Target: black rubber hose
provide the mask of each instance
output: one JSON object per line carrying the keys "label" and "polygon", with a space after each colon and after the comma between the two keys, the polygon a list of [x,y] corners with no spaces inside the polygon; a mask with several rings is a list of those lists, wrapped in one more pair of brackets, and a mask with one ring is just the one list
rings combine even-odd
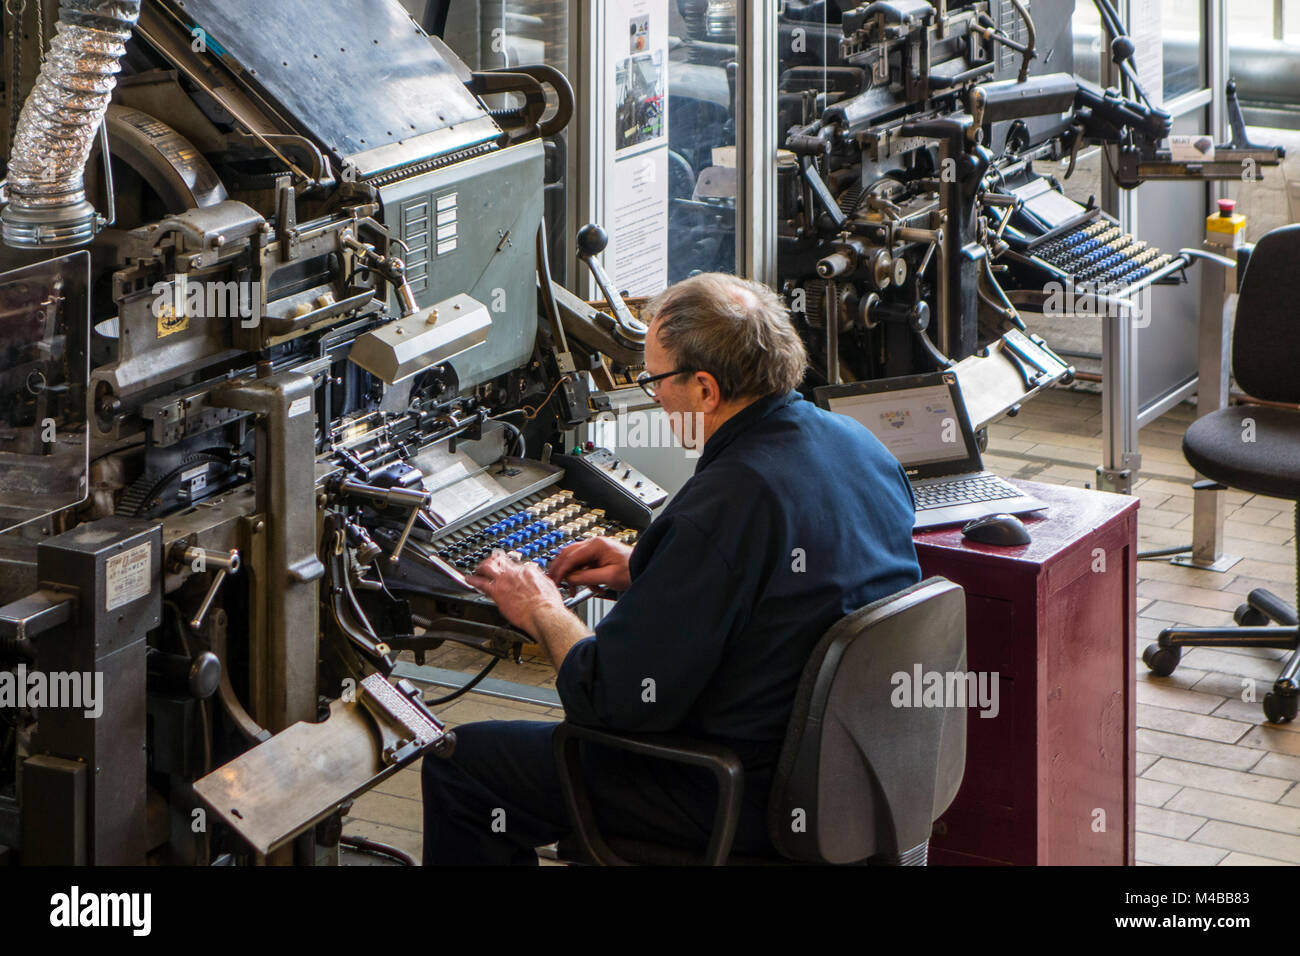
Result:
{"label": "black rubber hose", "polygon": [[1192,545],[1181,547],[1177,547],[1141,552],[1137,553],[1137,560],[1150,560],[1164,557],[1168,557],[1190,552],[1194,550]]}
{"label": "black rubber hose", "polygon": [[424,700],[425,705],[430,707],[443,705],[471,691],[494,669],[500,658],[493,657],[479,673],[467,683],[450,694],[440,698]]}
{"label": "black rubber hose", "polygon": [[364,838],[344,835],[340,839],[340,845],[368,854],[384,858],[392,859],[406,866],[415,866],[419,865],[415,859],[404,851],[390,845]]}
{"label": "black rubber hose", "polygon": [[1022,0],[1010,0],[1022,19],[1026,27],[1026,49],[1022,56],[1022,63],[1018,78],[1019,83],[1026,82],[1031,60],[1035,57],[1036,34],[1034,23]]}

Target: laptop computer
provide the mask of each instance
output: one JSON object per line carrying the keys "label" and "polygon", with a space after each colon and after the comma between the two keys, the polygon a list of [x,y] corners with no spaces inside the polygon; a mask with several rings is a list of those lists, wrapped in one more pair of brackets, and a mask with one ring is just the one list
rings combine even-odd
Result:
{"label": "laptop computer", "polygon": [[819,407],[853,418],[871,431],[902,464],[912,484],[917,510],[916,529],[924,529],[963,522],[998,513],[1022,514],[1049,507],[985,469],[955,373],[942,370],[934,373],[816,388],[813,393]]}

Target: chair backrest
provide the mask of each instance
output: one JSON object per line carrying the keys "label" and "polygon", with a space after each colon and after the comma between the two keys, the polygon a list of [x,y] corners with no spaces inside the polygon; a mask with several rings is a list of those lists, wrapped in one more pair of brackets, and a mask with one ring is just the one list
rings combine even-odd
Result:
{"label": "chair backrest", "polygon": [[1262,400],[1292,403],[1300,403],[1300,375],[1295,374],[1300,365],[1300,224],[1275,228],[1260,239],[1251,254],[1242,280],[1236,313],[1232,355],[1233,373],[1239,385],[1248,395]]}
{"label": "chair backrest", "polygon": [[966,672],[965,600],[961,587],[936,576],[848,615],[833,626],[815,648],[802,677],[769,800],[769,831],[775,847],[785,856],[806,862],[855,863],[877,855],[898,857],[928,841],[933,824],[955,798],[965,769],[967,707],[963,706],[913,706],[922,696],[909,685],[922,675]]}

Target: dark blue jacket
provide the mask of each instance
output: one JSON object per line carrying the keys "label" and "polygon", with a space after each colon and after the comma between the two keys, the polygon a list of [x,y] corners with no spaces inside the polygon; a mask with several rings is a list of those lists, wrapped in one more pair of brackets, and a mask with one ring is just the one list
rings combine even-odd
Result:
{"label": "dark blue jacket", "polygon": [[573,646],[558,674],[557,687],[569,720],[629,732],[673,732],[716,740],[732,746],[747,766],[772,763],[784,737],[799,679],[814,646],[832,624],[852,611],[921,580],[912,537],[915,505],[902,467],[866,428],[846,417],[823,411],[794,392],[759,400],[725,422],[707,442],[692,478],[639,539],[630,560],[632,583],[590,637]]}

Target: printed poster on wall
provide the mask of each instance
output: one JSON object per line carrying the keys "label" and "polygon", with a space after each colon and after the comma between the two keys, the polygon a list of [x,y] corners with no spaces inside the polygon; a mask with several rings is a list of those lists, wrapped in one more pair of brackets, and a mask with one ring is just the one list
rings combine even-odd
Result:
{"label": "printed poster on wall", "polygon": [[1139,80],[1155,107],[1162,106],[1164,99],[1164,68],[1163,57],[1165,37],[1163,31],[1163,13],[1160,0],[1132,0],[1129,27],[1131,37],[1136,45],[1135,64]]}
{"label": "printed poster on wall", "polygon": [[608,114],[604,167],[606,171],[605,219],[609,226],[610,242],[604,262],[616,286],[634,296],[658,294],[667,284],[668,236],[668,0],[610,0],[606,5],[606,94],[603,98]]}

